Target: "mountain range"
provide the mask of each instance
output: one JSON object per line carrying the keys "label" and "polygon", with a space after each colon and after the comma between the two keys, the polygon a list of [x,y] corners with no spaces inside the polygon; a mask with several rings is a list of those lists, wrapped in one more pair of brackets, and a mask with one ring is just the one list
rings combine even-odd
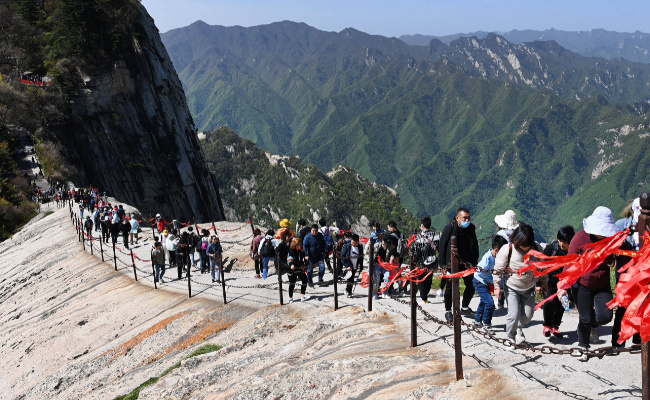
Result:
{"label": "mountain range", "polygon": [[596,205],[607,205],[617,210],[647,187],[648,111],[650,65],[582,56],[551,42],[512,43],[493,33],[480,38],[460,38],[447,45],[435,39],[426,46],[411,46],[398,39],[369,35],[350,28],[337,33],[320,31],[307,25],[288,21],[249,28],[212,26],[200,22],[161,35],[184,86],[191,111],[200,130],[212,130],[224,124],[273,154],[297,155],[326,172],[342,164],[359,172],[366,179],[395,188],[410,213],[433,215],[435,225],[440,229],[459,206],[470,207],[480,234],[493,232],[493,216],[511,208],[545,236],[552,236],[560,225],[570,222],[577,227]]}
{"label": "mountain range", "polygon": [[[511,43],[520,44],[525,42],[542,41],[554,41],[567,49],[588,57],[601,57],[609,60],[619,58],[624,58],[631,61],[646,63],[650,63],[650,34],[637,31],[632,33],[609,31],[602,29],[593,29],[589,31],[567,31],[552,29],[546,30],[514,30],[499,34]],[[432,39],[437,39],[448,45],[453,41],[462,37],[475,37],[482,39],[491,32],[478,31],[465,34],[461,33],[443,36],[423,35],[404,35],[399,38],[409,45],[428,46]]]}

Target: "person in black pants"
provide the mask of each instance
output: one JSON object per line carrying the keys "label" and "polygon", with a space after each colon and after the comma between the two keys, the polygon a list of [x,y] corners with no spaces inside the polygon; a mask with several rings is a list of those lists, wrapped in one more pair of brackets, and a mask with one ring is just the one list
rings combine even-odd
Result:
{"label": "person in black pants", "polygon": [[[560,298],[557,297],[543,305],[543,311],[544,320],[543,335],[547,337],[553,336],[559,338],[564,337],[559,328],[564,312],[564,308],[561,303]],[[546,246],[543,253],[548,256],[565,256],[569,248],[571,241],[576,234],[572,226],[566,225],[559,229],[556,240]],[[553,296],[557,291],[557,284],[560,279],[556,276],[563,270],[559,269],[547,274],[549,275],[548,288],[546,298]]]}
{"label": "person in black pants", "polygon": [[423,281],[418,283],[418,289],[422,300],[426,305],[428,302],[428,296],[431,289],[433,276],[432,271],[437,265],[436,248],[434,244],[435,236],[435,232],[431,229],[431,219],[429,215],[422,217],[420,227],[422,231],[417,236],[415,240],[411,245],[411,252],[414,266],[428,269],[425,275],[429,275]]}
{"label": "person in black pants", "polygon": [[[459,208],[454,219],[444,228],[440,238],[440,245],[439,252],[441,265],[445,265],[449,273],[451,266],[451,237],[455,236],[457,240],[457,247],[459,259],[459,272],[468,269],[461,261],[475,267],[479,259],[479,249],[475,226],[470,222],[471,216],[469,211],[465,208]],[[465,289],[462,300],[461,314],[474,318],[474,313],[469,307],[470,302],[475,292],[473,285],[474,274],[462,278],[465,284]],[[447,321],[453,321],[453,316],[451,311],[452,305],[452,299],[451,286],[448,282],[444,295],[444,300],[446,312],[445,317]]]}
{"label": "person in black pants", "polygon": [[[186,265],[189,269],[190,261],[190,254],[191,248],[188,246],[186,238],[182,237],[179,243],[179,246],[176,251],[176,261],[179,281],[182,277],[183,270]],[[171,258],[171,251],[170,256]]]}
{"label": "person in black pants", "polygon": [[341,252],[341,259],[343,266],[342,272],[351,271],[351,275],[347,280],[346,291],[348,299],[352,297],[352,290],[357,270],[363,270],[363,247],[359,242],[359,237],[357,234],[353,234],[348,242],[347,240]]}
{"label": "person in black pants", "polygon": [[300,278],[301,282],[301,302],[308,298],[305,296],[307,284],[307,277],[304,262],[304,254],[302,251],[302,240],[298,238],[294,238],[291,242],[287,258],[289,283],[289,303],[293,303],[293,293],[297,279]]}
{"label": "person in black pants", "polygon": [[131,226],[128,220],[124,219],[122,225],[121,223],[119,229],[123,236],[123,243],[126,249],[129,249],[129,233],[131,229]]}

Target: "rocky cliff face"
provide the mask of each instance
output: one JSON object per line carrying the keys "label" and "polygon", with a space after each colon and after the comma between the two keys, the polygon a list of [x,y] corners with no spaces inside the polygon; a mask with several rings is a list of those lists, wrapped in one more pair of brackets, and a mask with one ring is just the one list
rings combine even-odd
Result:
{"label": "rocky cliff face", "polygon": [[183,88],[152,19],[142,6],[140,21],[144,33],[132,38],[132,51],[101,74],[86,78],[84,87],[79,96],[73,99],[72,109],[73,123],[59,137],[78,172],[74,180],[76,185],[96,185],[120,200],[135,205],[147,216],[159,212],[165,217],[186,220],[193,218],[200,221],[222,220],[224,216],[216,180],[209,172],[197,137],[194,122],[188,109]]}

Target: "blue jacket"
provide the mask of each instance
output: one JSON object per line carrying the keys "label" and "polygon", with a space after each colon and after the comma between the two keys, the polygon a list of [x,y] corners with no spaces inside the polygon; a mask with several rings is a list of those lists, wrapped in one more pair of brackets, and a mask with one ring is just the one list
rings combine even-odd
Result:
{"label": "blue jacket", "polygon": [[218,243],[213,243],[211,242],[208,246],[207,251],[206,249],[206,254],[210,255],[211,254],[215,254],[221,252],[222,252],[222,247],[219,241],[216,242]]}
{"label": "blue jacket", "polygon": [[[352,260],[350,260],[352,245],[351,240],[347,240],[342,249],[341,254],[341,259],[342,263],[345,268],[353,268]],[[356,270],[363,267],[363,247],[360,242],[357,247],[358,249],[358,256]]]}
{"label": "blue jacket", "polygon": [[310,233],[306,235],[303,242],[303,246],[306,257],[309,257],[308,264],[315,264],[319,262],[324,260],[324,253],[326,250],[326,243],[324,237],[319,231],[315,237]]}
{"label": "blue jacket", "polygon": [[493,283],[493,278],[492,271],[494,270],[495,262],[495,258],[492,254],[491,249],[484,254],[478,265],[483,271],[479,273],[474,275],[474,278],[485,285]]}

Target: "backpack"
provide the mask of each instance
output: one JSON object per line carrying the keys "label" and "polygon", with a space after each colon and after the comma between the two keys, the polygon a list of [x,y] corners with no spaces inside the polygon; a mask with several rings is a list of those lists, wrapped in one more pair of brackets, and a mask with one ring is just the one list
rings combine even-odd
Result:
{"label": "backpack", "polygon": [[323,233],[326,245],[326,251],[329,253],[331,253],[334,247],[334,242],[330,234],[330,230],[328,226],[327,231],[327,233]]}
{"label": "backpack", "polygon": [[207,240],[202,240],[201,245],[201,249],[203,250],[207,250],[209,242],[208,244],[208,241],[206,237],[205,239]]}
{"label": "backpack", "polygon": [[397,240],[398,238],[396,251],[398,252],[400,256],[400,260],[404,260],[409,254],[409,248],[408,243],[403,234],[401,234],[401,238],[394,234],[390,234],[393,236],[397,238]]}
{"label": "backpack", "polygon": [[268,238],[265,238],[262,243],[259,254],[263,257],[275,257],[276,253],[272,243],[272,240]]}
{"label": "backpack", "polygon": [[198,237],[193,233],[192,233],[188,235],[188,246],[195,248],[197,244],[197,241]]}

